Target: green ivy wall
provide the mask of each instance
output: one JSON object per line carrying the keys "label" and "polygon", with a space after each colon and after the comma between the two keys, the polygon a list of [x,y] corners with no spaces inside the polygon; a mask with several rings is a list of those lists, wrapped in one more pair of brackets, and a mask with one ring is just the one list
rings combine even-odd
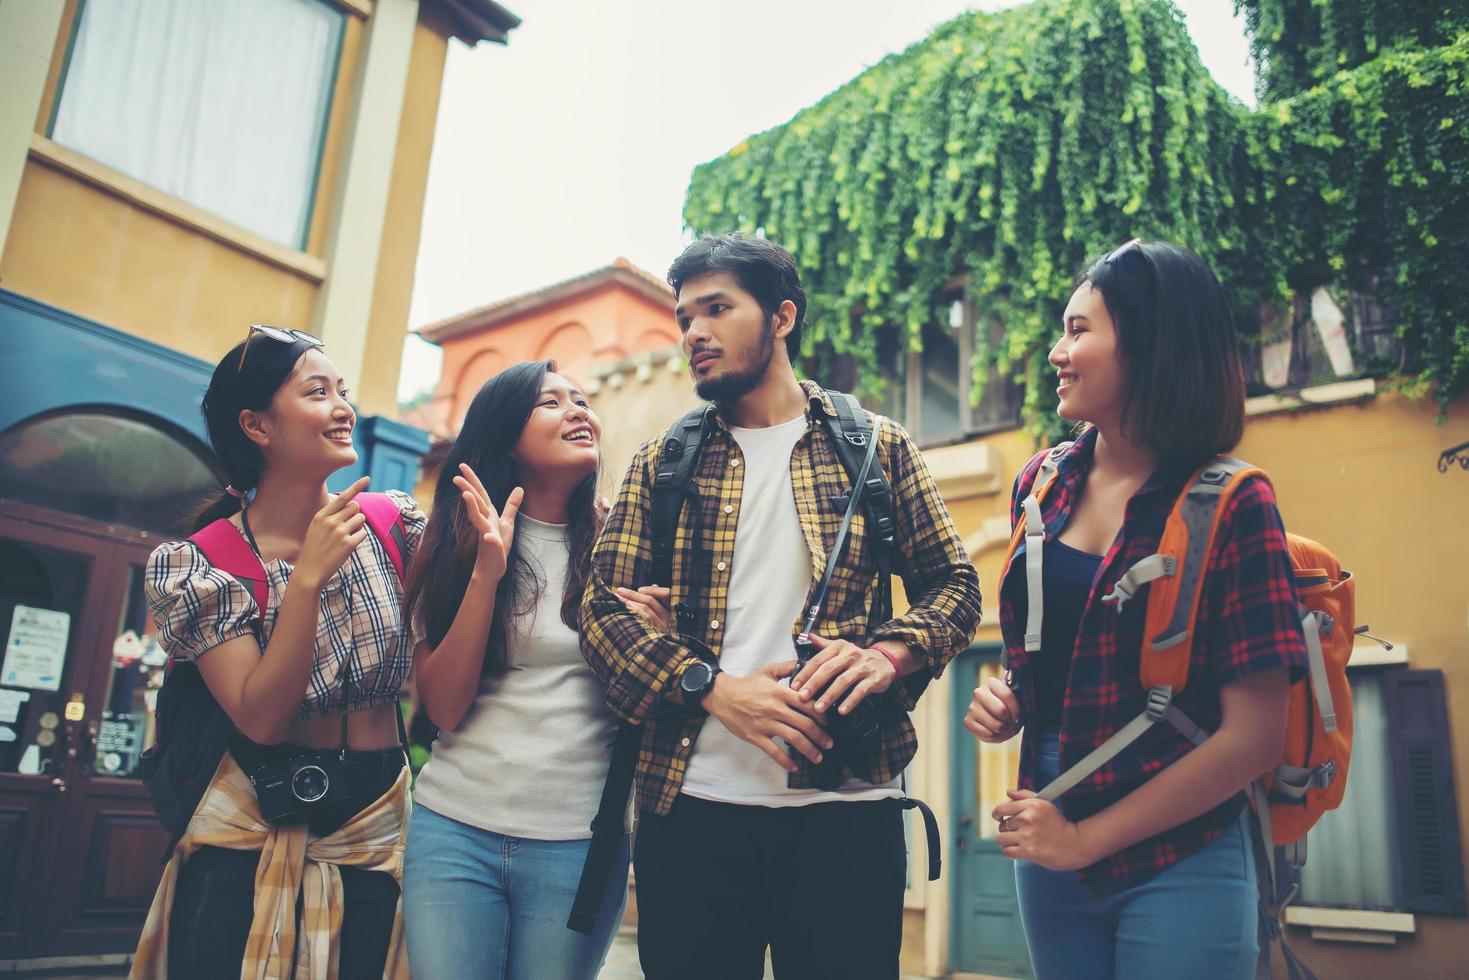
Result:
{"label": "green ivy wall", "polygon": [[[1165,0],[1040,0],[999,13],[961,15],[904,52],[889,57],[781,126],[752,137],[692,174],[684,220],[698,234],[758,229],[793,250],[810,297],[806,366],[819,374],[834,355],[852,355],[871,395],[881,382],[880,354],[898,342],[916,350],[952,279],[961,274],[978,309],[1004,325],[1002,344],[976,343],[976,381],[991,361],[1024,382],[1038,381],[1074,276],[1084,263],[1133,235],[1174,240],[1203,253],[1230,289],[1246,339],[1256,340],[1261,306],[1319,286],[1366,289],[1394,309],[1405,354],[1400,375],[1408,389],[1447,404],[1469,382],[1469,328],[1462,315],[1462,266],[1469,249],[1469,98],[1465,88],[1469,19],[1458,4],[1240,0],[1262,67],[1259,84],[1267,99],[1254,111],[1228,96],[1204,69],[1176,8]],[[1050,384],[1026,383],[1026,420],[1039,429],[1054,418]],[[1382,7],[1364,21],[1357,8]]]}

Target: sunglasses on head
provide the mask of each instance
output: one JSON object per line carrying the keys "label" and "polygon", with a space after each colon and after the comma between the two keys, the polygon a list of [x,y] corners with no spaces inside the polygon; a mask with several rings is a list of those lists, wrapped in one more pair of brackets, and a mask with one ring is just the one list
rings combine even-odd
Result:
{"label": "sunglasses on head", "polygon": [[324,347],[324,341],[296,328],[280,328],[263,324],[251,324],[237,367],[237,374],[242,368],[251,342],[257,333],[277,342],[288,344],[303,343],[312,348]]}
{"label": "sunglasses on head", "polygon": [[1131,251],[1140,250],[1141,243],[1141,239],[1134,238],[1129,240],[1117,248],[1107,256],[1104,262],[1110,263],[1118,259]]}

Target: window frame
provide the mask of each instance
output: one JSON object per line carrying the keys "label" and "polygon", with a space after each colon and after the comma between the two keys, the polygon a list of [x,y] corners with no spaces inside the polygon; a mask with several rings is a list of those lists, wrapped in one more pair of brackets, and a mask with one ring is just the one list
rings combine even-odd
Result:
{"label": "window frame", "polygon": [[[1289,924],[1312,929],[1313,938],[1379,944],[1396,942],[1398,936],[1416,931],[1416,917],[1420,915],[1462,917],[1462,911],[1428,908],[1415,901],[1405,875],[1410,869],[1400,840],[1394,841],[1393,872],[1399,879],[1401,894],[1393,907],[1367,908],[1306,898],[1288,908],[1286,918]],[[1399,671],[1412,671],[1416,674],[1437,674],[1440,692],[1443,684],[1443,671],[1414,669],[1410,662],[1407,647],[1400,644],[1386,650],[1365,644],[1356,646],[1348,665],[1349,671],[1375,674],[1386,687],[1389,676]],[[1390,754],[1403,736],[1396,724],[1391,706],[1385,706],[1388,724],[1386,737]],[[1393,812],[1399,823],[1399,838],[1403,834],[1402,822],[1411,818],[1394,780]],[[1452,767],[1447,772],[1448,787],[1445,791],[1451,800],[1456,790]],[[1451,725],[1453,718],[1445,700],[1443,725]],[[1460,875],[1463,871],[1463,853],[1456,851],[1453,856],[1458,860]],[[1451,734],[1446,728],[1441,736],[1451,743]],[[1456,822],[1451,832],[1461,834],[1462,830]]]}
{"label": "window frame", "polygon": [[[31,150],[75,176],[214,237],[257,254],[289,270],[299,272],[318,282],[324,279],[325,270],[309,251],[321,205],[321,182],[337,106],[343,60],[351,20],[367,20],[373,9],[361,0],[305,0],[338,13],[340,22],[329,57],[330,68],[326,80],[304,209],[295,240],[283,243],[258,230],[242,225],[205,206],[179,196],[138,175],[128,173],[54,138],[76,47],[89,0],[77,0],[65,28],[67,34],[60,69],[49,92],[44,130],[35,134]],[[144,193],[131,193],[135,187]]]}
{"label": "window frame", "polygon": [[[1016,385],[1016,396],[1007,418],[999,421],[977,422],[979,411],[998,391],[1008,391],[1011,382],[994,367],[979,405],[972,404],[973,378],[973,362],[980,316],[976,304],[964,289],[962,279],[949,283],[941,297],[950,313],[948,329],[956,331],[959,349],[957,361],[960,425],[958,433],[932,438],[923,432],[922,410],[924,377],[923,360],[926,351],[908,350],[904,368],[904,424],[920,448],[931,449],[968,442],[978,437],[1020,428],[1022,424],[1023,389]],[[956,328],[952,326],[952,311],[957,304],[960,309],[961,325]],[[992,320],[989,328],[997,335],[1003,335],[1003,325]],[[991,337],[992,344],[999,337]]]}

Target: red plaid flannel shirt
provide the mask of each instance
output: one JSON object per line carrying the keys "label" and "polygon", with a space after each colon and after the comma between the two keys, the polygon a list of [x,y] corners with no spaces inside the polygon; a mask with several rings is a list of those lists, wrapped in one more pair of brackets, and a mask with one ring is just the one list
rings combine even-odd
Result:
{"label": "red plaid flannel shirt", "polygon": [[[1307,663],[1293,571],[1273,490],[1267,481],[1251,476],[1236,490],[1226,508],[1203,584],[1187,686],[1175,695],[1174,703],[1207,732],[1217,730],[1221,719],[1220,688],[1249,674],[1288,666],[1297,677]],[[1136,561],[1156,552],[1168,514],[1193,470],[1165,467],[1153,475],[1128,502],[1122,530],[1103,558],[1079,624],[1063,708],[1060,747],[1063,772],[1143,711],[1147,697],[1138,674],[1148,592],[1141,592],[1120,611],[1100,600]],[[1242,792],[1190,821],[1127,848],[1080,872],[1087,884],[1119,888],[1145,881],[1210,843],[1236,820],[1247,801]],[[1082,820],[1117,802],[1192,748],[1171,725],[1155,725],[1139,740],[1066,794],[1063,803],[1069,819]],[[1028,682],[1023,620],[1025,582],[1023,548],[1000,586],[1001,628],[1024,718],[1035,714],[1034,690]],[[1094,428],[1080,438],[1061,458],[1056,483],[1041,505],[1047,539],[1061,532],[1085,484],[1097,439]],[[1012,502],[1012,527],[1036,477],[1045,453],[1035,455],[1016,478]],[[1027,731],[1021,751],[1020,786],[1033,789],[1038,740]]]}

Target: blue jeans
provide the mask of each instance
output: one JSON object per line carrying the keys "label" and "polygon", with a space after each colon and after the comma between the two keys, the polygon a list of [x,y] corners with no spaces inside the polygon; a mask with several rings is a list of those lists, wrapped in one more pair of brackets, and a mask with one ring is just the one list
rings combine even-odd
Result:
{"label": "blue jeans", "polygon": [[589,840],[549,841],[509,837],[454,821],[420,805],[415,805],[406,846],[403,882],[405,933],[411,970],[416,980],[501,980],[543,980],[549,976],[569,980],[593,980],[599,971],[621,920],[626,898],[628,848],[623,840],[591,937],[572,931],[566,926],[589,844]]}
{"label": "blue jeans", "polygon": [[[1148,980],[1183,977],[1193,980],[1250,980],[1254,975],[1258,949],[1258,894],[1248,810],[1237,824],[1199,851],[1140,884],[1093,894],[1075,872],[1055,872],[1023,860],[1016,863],[1016,880],[1021,916],[1032,964],[1038,980],[1062,980],[1066,978]],[[1043,732],[1037,760],[1037,785],[1043,785],[1059,775],[1059,737]]]}

